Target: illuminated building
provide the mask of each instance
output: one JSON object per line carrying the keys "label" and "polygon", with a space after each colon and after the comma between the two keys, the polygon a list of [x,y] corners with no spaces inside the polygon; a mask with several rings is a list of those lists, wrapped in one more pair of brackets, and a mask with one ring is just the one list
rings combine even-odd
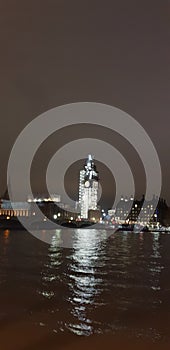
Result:
{"label": "illuminated building", "polygon": [[98,171],[97,173],[96,167],[94,163],[94,158],[90,155],[88,155],[84,169],[80,171],[79,188],[79,198],[80,212],[81,218],[86,219],[88,219],[88,214],[89,210],[98,210],[97,202],[98,198],[99,180]]}
{"label": "illuminated building", "polygon": [[24,217],[28,217],[30,214],[30,207],[29,203],[25,202],[12,202],[9,200],[1,199],[0,212],[0,217],[9,217],[7,218],[15,217],[19,217],[17,216]]}
{"label": "illuminated building", "polygon": [[49,196],[43,195],[44,196],[40,195],[35,196],[37,197],[29,196],[28,197],[27,201],[30,203],[34,202],[35,203],[47,202],[51,202],[60,203],[61,201],[61,196],[57,194],[53,194]]}
{"label": "illuminated building", "polygon": [[[166,203],[164,199],[160,198],[157,203],[157,200],[154,195],[151,200],[145,202],[145,204],[143,207],[144,201],[144,195],[141,200],[134,200],[132,197],[128,199],[122,197],[120,201],[118,203],[116,207],[115,216],[115,220],[118,224],[122,224],[126,223],[133,224],[151,225],[156,226],[160,223],[163,224],[164,222],[164,218],[165,214],[167,211],[167,207]],[[153,208],[155,208],[156,206],[156,208],[153,214]],[[155,200],[156,202],[157,204],[155,204]]]}
{"label": "illuminated building", "polygon": [[101,214],[99,209],[96,210],[90,209],[88,211],[88,220],[92,222],[99,222],[100,220],[100,218]]}

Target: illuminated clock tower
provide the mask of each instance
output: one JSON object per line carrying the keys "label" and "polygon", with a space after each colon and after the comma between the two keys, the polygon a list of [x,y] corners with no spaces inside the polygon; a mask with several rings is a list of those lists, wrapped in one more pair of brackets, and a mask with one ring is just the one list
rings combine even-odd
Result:
{"label": "illuminated clock tower", "polygon": [[81,218],[86,219],[88,219],[88,211],[91,210],[97,210],[98,191],[99,187],[99,178],[98,173],[96,169],[96,167],[94,163],[94,159],[95,158],[90,155],[88,155],[84,169],[80,171],[79,190],[79,201],[81,214]]}

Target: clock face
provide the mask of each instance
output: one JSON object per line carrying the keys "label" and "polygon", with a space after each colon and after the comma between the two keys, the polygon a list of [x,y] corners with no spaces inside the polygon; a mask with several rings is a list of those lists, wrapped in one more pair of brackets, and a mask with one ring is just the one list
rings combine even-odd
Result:
{"label": "clock face", "polygon": [[87,179],[87,181],[85,181],[85,186],[86,188],[90,187],[90,183]]}

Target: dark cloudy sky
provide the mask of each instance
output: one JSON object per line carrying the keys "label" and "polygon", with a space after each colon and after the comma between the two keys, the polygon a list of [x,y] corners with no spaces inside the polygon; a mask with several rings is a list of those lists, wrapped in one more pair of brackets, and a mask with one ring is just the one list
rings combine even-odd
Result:
{"label": "dark cloudy sky", "polygon": [[[167,198],[170,205],[170,165],[169,160],[170,138],[170,103],[169,99],[170,85],[169,50],[170,38],[170,2],[157,0],[122,0],[111,1],[89,0],[28,0],[1,0],[0,5],[0,104],[1,127],[0,190],[3,193],[6,183],[6,167],[11,148],[17,136],[27,123],[46,110],[63,104],[80,101],[87,101],[100,102],[112,105],[125,111],[139,121],[146,130],[154,143],[161,161],[163,176],[163,184],[162,195]],[[41,191],[41,182],[39,178],[39,172],[42,158],[37,156],[37,164],[34,173],[34,187]],[[139,180],[140,169],[136,170],[138,181],[138,194],[144,192]],[[43,154],[44,159],[50,153],[46,144]],[[71,133],[67,132],[64,139],[68,141]],[[56,146],[54,137],[49,147]],[[101,176],[106,177],[106,168]],[[120,146],[116,138],[116,146]],[[107,185],[106,192],[110,193]],[[134,168],[138,167],[136,162]]]}

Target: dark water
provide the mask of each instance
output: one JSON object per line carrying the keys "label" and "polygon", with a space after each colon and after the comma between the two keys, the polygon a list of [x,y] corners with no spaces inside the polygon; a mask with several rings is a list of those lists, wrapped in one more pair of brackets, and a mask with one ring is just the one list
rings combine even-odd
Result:
{"label": "dark water", "polygon": [[33,344],[37,336],[47,334],[45,349],[50,349],[50,342],[52,338],[56,340],[65,337],[85,336],[94,334],[113,335],[124,333],[130,337],[150,340],[155,343],[170,341],[170,235],[161,233],[142,233],[138,234],[121,232],[114,233],[109,239],[100,242],[98,238],[102,231],[88,230],[75,231],[75,243],[72,249],[61,248],[57,247],[58,237],[55,233],[50,246],[38,240],[24,231],[15,232],[6,230],[0,232],[0,335],[2,343],[7,345],[2,349],[35,349],[42,349],[42,345]]}

